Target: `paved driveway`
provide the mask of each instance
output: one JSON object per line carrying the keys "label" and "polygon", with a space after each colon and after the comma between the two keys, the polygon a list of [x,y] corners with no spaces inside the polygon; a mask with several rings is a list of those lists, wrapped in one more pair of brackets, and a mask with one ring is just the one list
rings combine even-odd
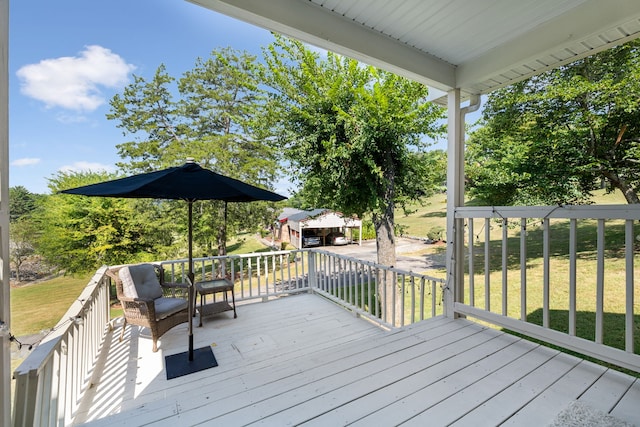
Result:
{"label": "paved driveway", "polygon": [[[423,250],[429,245],[422,241],[400,237],[396,239],[397,268],[408,271],[421,272],[428,270],[436,270],[445,268],[445,257],[444,252],[415,255],[416,252]],[[373,262],[377,262],[376,244],[375,240],[363,241],[361,246],[354,244],[342,246],[328,246],[317,248],[355,258]]]}

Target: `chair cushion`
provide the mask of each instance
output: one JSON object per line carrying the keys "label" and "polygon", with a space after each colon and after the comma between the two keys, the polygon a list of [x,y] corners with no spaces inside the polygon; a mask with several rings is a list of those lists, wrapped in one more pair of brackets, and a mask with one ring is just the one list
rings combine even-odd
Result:
{"label": "chair cushion", "polygon": [[154,300],[163,296],[163,291],[156,273],[155,268],[152,264],[140,264],[138,265],[126,266],[120,269],[118,274],[123,285],[123,292],[126,297],[133,298],[149,299]]}
{"label": "chair cushion", "polygon": [[178,312],[188,308],[187,302],[185,299],[168,297],[157,298],[154,302],[157,321],[168,317]]}

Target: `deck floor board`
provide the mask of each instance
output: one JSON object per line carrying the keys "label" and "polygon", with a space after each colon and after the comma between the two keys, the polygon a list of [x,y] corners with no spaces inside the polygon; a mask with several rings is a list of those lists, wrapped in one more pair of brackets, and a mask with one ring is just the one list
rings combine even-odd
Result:
{"label": "deck floor board", "polygon": [[186,351],[188,325],[180,325],[162,336],[157,353],[151,353],[151,340],[144,329],[128,328],[123,342],[118,342],[119,326],[109,335],[92,388],[80,407],[76,423],[96,426],[267,425],[407,425],[468,425],[546,425],[572,401],[578,400],[640,426],[640,414],[636,407],[640,397],[640,382],[628,376],[464,319],[437,318],[391,331],[386,331],[316,295],[302,294],[263,303],[239,305],[237,319],[226,313],[207,318],[202,328],[194,327],[195,348],[211,345],[220,366],[167,381],[163,356]]}

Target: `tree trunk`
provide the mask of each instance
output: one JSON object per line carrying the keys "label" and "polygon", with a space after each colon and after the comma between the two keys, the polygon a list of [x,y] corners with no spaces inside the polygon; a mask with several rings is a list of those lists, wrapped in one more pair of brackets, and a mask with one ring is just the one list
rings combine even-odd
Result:
{"label": "tree trunk", "polygon": [[[376,234],[377,256],[378,263],[387,266],[395,267],[396,261],[394,226],[394,203],[392,198],[386,205],[384,212],[373,214],[373,221]],[[401,322],[401,296],[394,275],[391,271],[385,274],[382,270],[377,276],[379,298],[386,296],[386,303],[381,307],[382,311],[382,318],[398,327]]]}
{"label": "tree trunk", "polygon": [[223,202],[223,209],[221,212],[223,219],[218,228],[217,242],[218,244],[218,256],[222,256],[226,255],[226,239],[227,209],[227,202]]}
{"label": "tree trunk", "polygon": [[[227,202],[224,202],[223,213],[222,211],[223,220],[220,224],[218,228],[217,238],[218,248],[218,256],[224,256],[227,254],[226,249],[226,238],[227,208]],[[226,263],[223,261],[219,263],[218,276],[222,278],[226,277],[231,272],[226,270]]]}
{"label": "tree trunk", "polygon": [[610,182],[614,187],[620,190],[623,194],[628,204],[640,204],[640,199],[636,191],[632,186],[628,185],[626,181],[620,177],[617,173],[608,171],[604,171],[603,174]]}

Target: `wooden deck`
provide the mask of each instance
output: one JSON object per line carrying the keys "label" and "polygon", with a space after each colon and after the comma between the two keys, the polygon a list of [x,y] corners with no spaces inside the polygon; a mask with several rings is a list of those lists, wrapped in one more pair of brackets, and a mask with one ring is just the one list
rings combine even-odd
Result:
{"label": "wooden deck", "polygon": [[78,416],[78,424],[142,426],[242,425],[255,424],[274,426],[303,424],[317,426],[359,425],[366,426],[419,425],[487,425],[546,426],[575,399],[623,420],[640,426],[640,380],[462,319],[437,318],[390,332],[382,330],[318,296],[303,294],[268,302],[239,306],[237,320],[229,312],[205,319],[203,328],[194,327],[195,348],[211,345],[220,366],[166,381],[163,356],[186,351],[187,325],[177,326],[161,339],[158,353],[151,353],[151,338],[135,327],[129,328],[122,343],[118,343],[119,327],[109,336],[109,351],[98,366],[93,387]]}

